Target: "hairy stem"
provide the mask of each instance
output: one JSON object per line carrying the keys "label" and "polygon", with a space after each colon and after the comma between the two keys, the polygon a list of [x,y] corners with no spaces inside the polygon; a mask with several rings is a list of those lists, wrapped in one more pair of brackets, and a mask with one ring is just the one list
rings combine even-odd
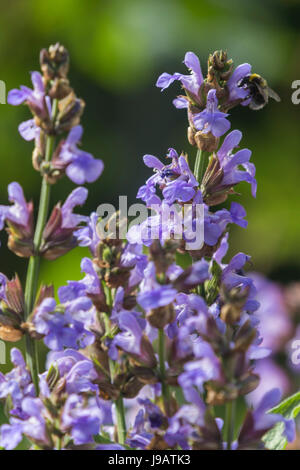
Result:
{"label": "hairy stem", "polygon": [[226,435],[225,435],[227,446],[227,450],[231,450],[231,448],[234,436],[235,418],[235,401],[231,401],[226,404],[225,429],[225,431]]}
{"label": "hairy stem", "polygon": [[126,437],[126,433],[127,433],[126,429],[125,412],[123,400],[123,397],[120,395],[118,399],[115,402],[116,412],[117,424],[117,428],[118,442],[122,445],[124,445]]}
{"label": "hairy stem", "polygon": [[170,395],[169,387],[166,383],[165,356],[165,336],[163,328],[158,329],[158,344],[159,364],[160,372],[162,388],[162,393],[165,411],[168,416],[169,412],[168,414]]}
{"label": "hairy stem", "polygon": [[196,156],[196,158],[194,168],[194,175],[196,179],[199,182],[200,186],[202,181],[208,162],[208,160],[209,152],[203,151],[199,149],[198,150]]}
{"label": "hairy stem", "polygon": [[[40,199],[37,220],[33,243],[34,245],[34,255],[30,257],[28,267],[25,288],[25,321],[27,320],[32,311],[37,291],[38,278],[39,274],[40,259],[39,252],[42,240],[42,236],[48,215],[50,195],[50,186],[45,177],[43,177],[41,188]],[[38,394],[38,380],[39,366],[37,344],[36,340],[33,340],[27,333],[26,338],[26,361],[29,368],[36,391]],[[45,161],[46,163],[50,162],[53,153],[54,141],[54,136],[47,136],[46,142]],[[52,111],[52,118],[55,118],[57,111],[57,100],[54,99]]]}
{"label": "hairy stem", "polygon": [[[125,411],[122,394],[120,394],[118,398],[114,401],[116,414],[116,422],[118,441],[121,445],[124,445],[126,438],[127,431],[126,430],[126,426]],[[105,286],[105,290],[107,303],[111,311],[113,302],[113,298],[112,294],[111,289]],[[114,381],[115,375],[115,364],[113,360],[109,358],[109,367],[111,383],[115,382]],[[111,328],[109,315],[105,313],[104,318],[106,334],[109,334]]]}

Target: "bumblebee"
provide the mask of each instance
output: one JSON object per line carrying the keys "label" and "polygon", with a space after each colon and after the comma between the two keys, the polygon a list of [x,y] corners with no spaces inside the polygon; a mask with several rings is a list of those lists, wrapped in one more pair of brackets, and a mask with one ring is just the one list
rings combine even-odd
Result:
{"label": "bumblebee", "polygon": [[257,74],[253,73],[254,74],[249,74],[242,78],[238,84],[238,87],[242,87],[249,91],[249,95],[245,98],[247,99],[251,98],[251,101],[249,105],[250,109],[254,110],[258,110],[264,107],[268,102],[269,96],[279,102],[280,98],[277,93],[268,86],[267,82],[264,78]]}

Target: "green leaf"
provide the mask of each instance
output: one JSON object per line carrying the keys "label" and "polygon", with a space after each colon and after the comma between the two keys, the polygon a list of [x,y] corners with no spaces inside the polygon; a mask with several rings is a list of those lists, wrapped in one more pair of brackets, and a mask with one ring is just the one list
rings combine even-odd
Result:
{"label": "green leaf", "polygon": [[300,391],[295,394],[289,397],[283,401],[278,405],[270,410],[268,411],[272,413],[280,414],[286,418],[287,419],[292,419],[296,418],[296,417],[300,411]]}
{"label": "green leaf", "polygon": [[210,280],[206,281],[205,282],[205,295],[208,305],[211,305],[215,300],[219,292],[219,288],[221,280],[222,273],[222,269],[216,261],[213,261],[212,268],[211,266],[210,272],[212,276]]}
{"label": "green leaf", "polygon": [[101,444],[113,444],[113,443],[110,438],[105,432],[104,435],[94,435],[94,439],[96,443]]}
{"label": "green leaf", "polygon": [[[103,434],[95,435],[94,436],[94,441],[98,444],[116,444],[116,442],[111,441],[111,440],[108,433],[103,432]],[[126,444],[124,444],[123,447],[127,450],[135,450],[135,449]]]}
{"label": "green leaf", "polygon": [[[300,392],[297,393],[289,397],[283,401],[278,405],[270,410],[269,409],[269,413],[278,414],[282,415],[285,419],[295,419],[300,411]],[[281,450],[285,449],[287,444],[287,440],[283,434],[284,430],[284,423],[279,422],[270,430],[263,436],[263,440],[267,449],[274,450]]]}

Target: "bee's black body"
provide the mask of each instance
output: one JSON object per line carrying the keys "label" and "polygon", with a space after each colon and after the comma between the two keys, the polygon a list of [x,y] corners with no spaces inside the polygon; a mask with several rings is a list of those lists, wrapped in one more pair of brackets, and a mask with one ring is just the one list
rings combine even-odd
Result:
{"label": "bee's black body", "polygon": [[269,88],[267,82],[264,78],[257,74],[249,74],[242,78],[238,85],[240,87],[245,87],[249,92],[249,96],[245,99],[251,98],[251,103],[250,101],[249,107],[254,110],[258,110],[264,107],[268,102],[269,96],[277,101],[281,101],[279,97],[273,90]]}

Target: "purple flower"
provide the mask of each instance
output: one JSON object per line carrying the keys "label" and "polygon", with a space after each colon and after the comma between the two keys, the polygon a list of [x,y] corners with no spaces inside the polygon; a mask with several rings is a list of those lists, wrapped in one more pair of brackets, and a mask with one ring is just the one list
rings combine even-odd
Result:
{"label": "purple flower", "polygon": [[225,286],[228,290],[235,288],[239,288],[242,290],[246,288],[249,289],[248,298],[244,308],[246,311],[253,312],[257,310],[259,306],[259,302],[255,299],[256,293],[256,289],[253,281],[250,277],[246,277],[245,275],[241,274],[244,267],[246,263],[250,260],[250,256],[246,255],[243,253],[239,253],[234,256],[227,266],[223,270],[222,277],[222,281]]}
{"label": "purple flower", "polygon": [[74,233],[79,243],[79,246],[84,246],[82,247],[88,246],[92,254],[96,256],[96,249],[100,241],[99,235],[97,232],[97,224],[99,217],[95,211],[90,216],[85,227],[81,228]]}
{"label": "purple flower", "polygon": [[100,444],[99,446],[98,444],[95,450],[125,450],[125,448],[119,444]]}
{"label": "purple flower", "polygon": [[219,137],[226,133],[229,129],[231,125],[229,121],[227,120],[228,114],[222,112],[218,110],[218,102],[215,89],[211,89],[208,93],[207,97],[207,101],[206,108],[201,112],[197,114],[193,115],[193,120],[196,128],[204,133],[211,132],[215,137]]}
{"label": "purple flower", "polygon": [[0,205],[0,230],[3,230],[5,220],[13,224],[20,226],[25,229],[29,229],[30,217],[32,209],[31,204],[26,202],[23,191],[22,187],[17,182],[9,183],[8,190],[9,201],[14,204],[12,206],[8,206]]}
{"label": "purple flower", "polygon": [[131,355],[137,360],[148,367],[155,367],[156,361],[151,344],[148,339],[143,333],[143,329],[145,326],[145,321],[139,318],[139,314],[135,312],[131,312],[124,310],[118,314],[118,322],[121,332],[116,335],[112,342],[110,355],[114,354],[116,346]]}
{"label": "purple flower", "polygon": [[[203,77],[199,60],[197,56],[192,52],[187,52],[184,59],[184,63],[190,71],[190,75],[184,75],[179,73],[175,73],[171,75],[167,73],[163,73],[158,79],[155,85],[163,90],[162,91],[169,87],[175,80],[179,80],[184,88],[190,93],[195,96],[197,96],[199,92],[201,86],[203,82]],[[185,106],[183,99],[179,100],[178,99],[174,101],[174,105],[179,108],[187,107],[187,100]]]}
{"label": "purple flower", "polygon": [[45,299],[38,308],[34,318],[34,322],[37,332],[45,336],[44,339],[45,344],[52,350],[61,350],[65,346],[72,347],[76,347],[77,336],[75,330],[68,327],[70,320],[70,318],[63,313],[55,313],[56,303],[54,299]]}
{"label": "purple flower", "polygon": [[65,202],[61,208],[62,218],[62,228],[75,228],[80,223],[84,221],[88,221],[88,217],[81,215],[73,213],[73,209],[77,206],[80,205],[80,206],[84,204],[87,198],[88,194],[88,189],[80,187],[73,190],[67,198]]}
{"label": "purple flower", "polygon": [[154,308],[162,307],[167,305],[171,303],[175,298],[177,294],[177,290],[170,286],[166,285],[162,285],[151,290],[139,293],[137,299],[142,308],[148,311]]}
{"label": "purple flower", "polygon": [[184,372],[179,376],[178,381],[181,387],[189,393],[189,390],[195,387],[201,392],[203,392],[203,385],[206,381],[211,380],[216,380],[220,379],[221,375],[221,367],[219,359],[215,355],[210,345],[202,341],[203,342],[199,342],[197,355],[198,359],[187,363],[184,367]]}
{"label": "purple flower", "polygon": [[22,402],[22,418],[20,419],[11,418],[10,424],[6,424],[1,427],[0,446],[5,448],[7,450],[13,450],[21,441],[24,434],[39,445],[50,445],[46,431],[46,425],[44,417],[45,411],[44,406],[39,398],[33,398],[25,397]]}
{"label": "purple flower", "polygon": [[268,413],[280,400],[281,396],[280,390],[275,388],[269,391],[264,395],[256,408],[253,412],[248,411],[238,439],[239,445],[243,447],[251,446],[251,442],[260,440],[262,436],[278,422],[284,422],[284,431],[283,433],[289,442],[293,441],[295,437],[295,424],[294,420],[285,419],[284,417],[278,414]]}
{"label": "purple flower", "polygon": [[66,383],[66,390],[68,394],[75,393],[77,394],[85,392],[90,392],[92,391],[97,392],[98,386],[92,383],[92,380],[96,379],[97,375],[94,369],[92,361],[86,359],[77,363],[73,366],[65,377]]}
{"label": "purple flower", "polygon": [[66,174],[74,183],[78,184],[91,183],[97,180],[103,170],[103,162],[100,160],[94,159],[92,155],[78,148],[77,145],[81,138],[83,131],[82,126],[78,125],[71,129],[67,138],[61,147],[59,154],[54,160],[54,165],[61,167],[66,168]]}
{"label": "purple flower", "polygon": [[21,353],[18,349],[14,348],[10,351],[11,361],[15,367],[5,375],[0,372],[0,399],[3,399],[9,396],[11,397],[14,408],[14,413],[16,416],[21,414],[21,405],[23,398],[28,396],[32,398],[35,394],[34,388],[29,371],[27,370],[25,362]]}
{"label": "purple flower", "polygon": [[[175,330],[175,324],[173,324],[173,333],[176,350],[176,359],[180,359],[193,357],[197,358],[203,356],[203,348],[205,346],[199,334],[207,333],[207,322],[208,318],[206,306],[202,311],[202,307],[198,310],[200,302],[198,301],[197,310],[194,310],[185,312],[187,315],[191,314],[192,316],[184,318],[180,317],[180,323]],[[210,347],[207,352],[211,352]]]}
{"label": "purple flower", "polygon": [[165,418],[162,412],[158,406],[153,403],[147,398],[144,399],[140,398],[139,400],[138,398],[138,403],[143,406],[144,406],[145,412],[145,418],[149,420],[150,428],[153,429],[160,428],[164,422]]}
{"label": "purple flower", "polygon": [[230,208],[230,213],[232,217],[232,222],[242,227],[242,228],[246,228],[248,224],[247,220],[243,219],[246,217],[246,212],[243,206],[238,203],[234,202],[232,202]]}
{"label": "purple flower", "polygon": [[197,390],[193,388],[185,389],[185,397],[190,404],[181,406],[174,416],[169,421],[169,425],[165,437],[166,442],[172,447],[178,444],[184,450],[190,449],[188,442],[190,438],[192,439],[198,436],[195,427],[203,426],[205,417],[205,406]]}
{"label": "purple flower", "polygon": [[150,443],[154,433],[149,432],[146,428],[146,424],[145,413],[143,409],[139,409],[135,419],[134,425],[129,434],[129,438],[127,439],[127,443],[130,447],[140,449],[145,449]]}
{"label": "purple flower", "polygon": [[136,243],[132,244],[131,243],[127,243],[122,253],[121,258],[121,266],[126,267],[131,267],[130,276],[128,283],[128,287],[131,288],[137,285],[143,280],[144,276],[144,271],[146,267],[147,263],[147,256],[143,254],[143,250],[142,245]]}
{"label": "purple flower", "polygon": [[[239,130],[235,130],[226,136],[222,145],[218,151],[217,156],[223,171],[223,179],[215,189],[215,191],[220,191],[225,188],[229,188],[237,184],[242,181],[245,181],[251,184],[253,198],[254,196],[255,198],[257,185],[255,178],[255,165],[249,162],[251,155],[251,151],[247,149],[240,150],[234,154],[232,154],[232,150],[238,146],[243,134]],[[242,166],[245,171],[240,170],[238,166]]]}
{"label": "purple flower", "polygon": [[[76,351],[75,350],[67,349],[68,350],[49,352],[47,359],[47,369],[53,366],[57,367],[60,379],[64,378],[65,387],[68,394],[76,393],[77,394],[89,392],[96,392],[99,387],[92,382],[97,378],[97,374],[94,368],[92,361]],[[46,372],[40,375],[40,389],[43,396],[48,397],[50,393],[47,382],[48,369]]]}
{"label": "purple flower", "polygon": [[119,326],[122,331],[115,336],[114,340],[114,344],[122,349],[127,352],[139,356],[141,353],[141,342],[143,334],[142,328],[134,315],[129,312],[125,311],[120,313],[118,319]]}
{"label": "purple flower", "polygon": [[251,273],[250,276],[253,281],[256,288],[255,300],[259,302],[260,305],[255,314],[260,321],[259,326],[259,330],[263,340],[262,345],[267,348],[270,348],[274,353],[280,350],[283,344],[290,336],[292,332],[292,323],[286,307],[282,290],[279,285],[268,280],[258,273]]}
{"label": "purple flower", "polygon": [[16,448],[23,438],[22,431],[23,433],[22,422],[16,419],[12,419],[10,424],[5,424],[1,426],[0,431],[0,446],[7,450],[12,450]]}
{"label": "purple flower", "polygon": [[[222,209],[213,213],[209,211],[208,206],[204,205],[204,221],[199,212],[195,210],[195,204],[201,205],[201,192],[199,190],[194,199],[195,203],[189,205],[191,210],[187,210],[183,218],[181,209],[173,206],[171,212],[169,204],[164,200],[160,202],[150,208],[157,213],[149,217],[138,225],[132,225],[127,234],[127,240],[133,244],[143,244],[149,247],[155,239],[159,239],[162,244],[167,240],[171,238],[178,239],[183,239],[190,244],[200,245],[203,241],[199,235],[199,230],[204,223],[204,240],[205,244],[212,246],[216,245],[229,223],[235,223],[245,228],[247,223],[243,218],[246,214],[242,207],[236,203],[233,203],[230,210]],[[200,193],[200,200],[198,194]],[[199,249],[204,245],[202,244]]]}
{"label": "purple flower", "polygon": [[212,246],[216,245],[219,239],[224,232],[228,224],[233,222],[232,216],[230,212],[225,209],[222,209],[213,213],[212,214],[209,210],[205,205],[204,232],[204,240],[207,245]]}
{"label": "purple flower", "polygon": [[62,419],[62,428],[70,433],[73,439],[75,445],[85,444],[93,441],[93,436],[99,433],[99,429],[103,419],[103,413],[99,407],[99,403],[96,398],[92,397],[86,403],[82,397],[72,393],[67,399],[63,410]]}
{"label": "purple flower", "polygon": [[46,431],[46,423],[43,415],[46,414],[46,410],[43,404],[39,398],[25,398],[22,403],[23,412],[27,414],[28,418],[24,420],[22,427],[23,434],[24,434],[33,439],[37,442],[41,442],[46,443],[48,442]]}
{"label": "purple flower", "polygon": [[25,86],[21,86],[20,89],[15,89],[11,90],[8,94],[7,101],[9,104],[17,106],[25,102],[40,116],[45,115],[48,111],[45,100],[45,90],[43,82],[42,75],[38,72],[31,72],[31,78],[33,86],[33,90]]}
{"label": "purple flower", "polygon": [[77,363],[87,359],[85,356],[79,352],[73,349],[67,349],[60,351],[50,351],[47,356],[46,365],[46,370],[50,369],[50,368],[54,363],[58,368],[60,376],[65,376],[73,367]]}
{"label": "purple flower", "polygon": [[280,367],[271,359],[267,358],[256,362],[254,372],[260,376],[260,382],[257,388],[249,394],[247,396],[247,402],[252,405],[257,406],[257,405],[264,395],[272,389],[276,388],[280,390],[283,395],[287,395],[290,391],[291,384],[287,375],[284,370]]}
{"label": "purple flower", "polygon": [[87,275],[80,281],[69,281],[67,286],[63,286],[59,288],[59,297],[62,302],[70,301],[73,300],[80,295],[81,296],[88,294],[96,295],[101,293],[101,287],[99,278],[95,270],[95,268],[91,259],[84,257],[81,262],[81,271]]}
{"label": "purple flower", "polygon": [[150,208],[157,213],[149,217],[140,224],[138,225],[132,225],[128,231],[127,236],[128,243],[137,244],[145,244],[146,246],[150,246],[154,239],[159,239],[163,245],[166,240],[173,238],[182,238],[182,216],[181,209],[176,207],[171,208],[171,212],[168,202],[158,200],[160,202]]}
{"label": "purple flower", "polygon": [[172,162],[166,166],[158,159],[151,155],[145,155],[143,159],[145,164],[150,168],[154,168],[155,174],[148,179],[145,185],[140,188],[136,197],[140,198],[150,206],[158,200],[155,198],[156,186],[160,186],[165,200],[169,205],[176,201],[183,202],[188,202],[195,196],[198,183],[189,167],[187,160],[183,155],[179,156],[175,150],[170,148],[167,156],[172,158]]}
{"label": "purple flower", "polygon": [[176,321],[180,323],[178,324],[183,324],[187,318],[194,315],[194,313],[201,313],[199,312],[207,313],[207,306],[204,300],[199,296],[195,294],[189,294],[189,295],[181,293],[176,296],[175,308],[177,315]]}
{"label": "purple flower", "polygon": [[210,278],[208,262],[206,260],[202,259],[202,260],[195,262],[188,271],[188,276],[184,278],[186,279],[184,281],[184,285],[188,287],[201,284],[206,280]]}
{"label": "purple flower", "polygon": [[76,349],[84,347],[94,342],[94,336],[87,328],[94,320],[94,312],[91,308],[92,305],[91,300],[85,297],[80,297],[57,307],[54,299],[50,298],[45,299],[37,308],[34,317],[34,322],[37,332],[43,335],[45,344],[52,350],[60,350],[67,346]]}
{"label": "purple flower", "polygon": [[[251,64],[245,63],[240,65],[236,68],[231,76],[228,81],[227,84],[229,91],[229,102],[237,100],[245,100],[249,93],[246,89],[239,87],[239,84],[242,79],[251,72]],[[249,100],[242,102],[243,105],[247,105]]]}
{"label": "purple flower", "polygon": [[6,290],[7,281],[8,281],[7,277],[2,273],[0,273],[0,299],[3,300],[7,303]]}
{"label": "purple flower", "polygon": [[34,119],[30,119],[21,123],[18,128],[20,134],[26,141],[30,141],[35,139],[38,143],[40,135],[40,129],[36,124]]}

